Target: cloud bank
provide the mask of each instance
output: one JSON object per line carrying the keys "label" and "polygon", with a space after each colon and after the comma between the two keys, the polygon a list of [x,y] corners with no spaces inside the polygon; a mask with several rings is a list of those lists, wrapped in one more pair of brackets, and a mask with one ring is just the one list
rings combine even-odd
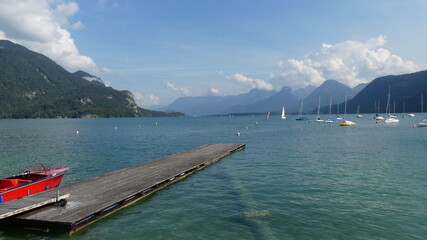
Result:
{"label": "cloud bank", "polygon": [[76,29],[80,29],[84,28],[84,24],[79,21],[71,23],[67,19],[79,11],[79,5],[73,1],[57,0],[2,0],[0,3],[0,39],[7,39],[17,43],[23,45],[32,50],[38,52],[47,56],[66,68],[86,70],[97,73],[102,72],[111,73],[110,69],[102,68],[98,67],[90,57],[81,55],[70,33],[66,28]]}
{"label": "cloud bank", "polygon": [[168,81],[166,83],[166,87],[171,90],[175,92],[181,94],[179,95],[185,96],[189,95],[190,92],[189,89],[184,87],[180,88],[175,87],[175,85]]}
{"label": "cloud bank", "polygon": [[262,90],[271,90],[273,89],[273,85],[263,80],[259,79],[255,79],[247,77],[239,73],[236,73],[232,75],[227,77],[227,79],[235,81],[251,88],[256,88]]}
{"label": "cloud bank", "polygon": [[410,61],[406,61],[401,57],[393,54],[388,50],[382,47],[386,44],[386,37],[382,35],[364,42],[352,41],[351,40],[340,42],[336,44],[322,44],[320,50],[310,54],[303,60],[289,59],[286,61],[281,61],[277,64],[282,69],[280,73],[274,73],[270,75],[271,80],[276,84],[283,86],[284,85],[295,87],[297,88],[306,86],[311,84],[317,86],[323,83],[324,80],[333,79],[341,82],[349,86],[353,87],[360,83],[364,83],[372,80],[376,77],[393,74],[399,74],[418,71],[419,67]]}
{"label": "cloud bank", "polygon": [[134,92],[133,95],[134,95],[134,99],[138,106],[146,107],[158,105],[160,104],[160,98],[157,96],[152,94],[148,94],[144,95],[144,94],[138,92]]}

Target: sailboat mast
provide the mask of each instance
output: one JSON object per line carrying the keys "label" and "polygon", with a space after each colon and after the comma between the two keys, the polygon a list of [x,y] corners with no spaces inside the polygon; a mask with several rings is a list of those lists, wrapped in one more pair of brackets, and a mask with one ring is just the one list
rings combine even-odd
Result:
{"label": "sailboat mast", "polygon": [[396,114],[396,105],[394,100],[394,109],[393,114]]}
{"label": "sailboat mast", "polygon": [[377,105],[375,100],[374,103],[374,113],[377,113]]}
{"label": "sailboat mast", "polygon": [[387,101],[386,110],[385,114],[387,115],[388,114],[386,113],[391,114],[390,107],[390,87],[389,85],[389,89]]}
{"label": "sailboat mast", "polygon": [[346,92],[345,105],[345,110],[344,121],[346,119],[346,115],[347,103],[347,94]]}

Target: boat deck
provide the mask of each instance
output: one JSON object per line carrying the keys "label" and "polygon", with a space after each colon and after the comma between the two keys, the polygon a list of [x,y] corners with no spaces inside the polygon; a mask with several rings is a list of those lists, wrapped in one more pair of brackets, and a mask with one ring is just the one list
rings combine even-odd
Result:
{"label": "boat deck", "polygon": [[32,227],[51,229],[59,229],[64,231],[73,232],[88,224],[156,191],[187,176],[192,173],[205,167],[236,151],[244,149],[245,144],[209,144],[187,151],[154,160],[131,167],[119,170],[92,178],[47,191],[36,195],[48,194],[50,191],[58,190],[63,193],[70,193],[66,207],[54,206],[49,206],[37,211],[24,214],[7,220],[15,224]]}

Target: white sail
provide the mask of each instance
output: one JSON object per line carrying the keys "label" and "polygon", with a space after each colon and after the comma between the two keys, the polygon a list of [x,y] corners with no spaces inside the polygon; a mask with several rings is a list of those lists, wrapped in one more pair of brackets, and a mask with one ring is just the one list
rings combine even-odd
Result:
{"label": "white sail", "polygon": [[285,111],[285,107],[283,106],[282,110],[281,119],[286,119]]}

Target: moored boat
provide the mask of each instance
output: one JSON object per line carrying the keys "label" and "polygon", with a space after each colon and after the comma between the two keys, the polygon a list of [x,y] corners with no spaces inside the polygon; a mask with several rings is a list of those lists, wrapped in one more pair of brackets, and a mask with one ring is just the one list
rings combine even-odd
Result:
{"label": "moored boat", "polygon": [[321,123],[325,122],[325,121],[324,119],[320,117],[320,101],[321,99],[319,95],[319,100],[317,112],[317,116],[315,121]]}
{"label": "moored boat", "polygon": [[51,168],[47,165],[42,164],[28,167],[21,173],[15,175],[11,177],[0,179],[0,203],[5,202],[11,201],[16,199],[24,197],[57,187],[61,182],[64,175],[69,169],[67,168]]}
{"label": "moored boat", "polygon": [[427,119],[424,119],[422,122],[418,123],[418,127],[427,127]]}
{"label": "moored boat", "polygon": [[352,126],[356,125],[356,123],[352,121],[348,120],[344,120],[343,122],[339,122],[339,125],[342,126]]}
{"label": "moored boat", "polygon": [[339,122],[339,126],[352,126],[356,125],[356,123],[352,121],[348,120],[346,120],[347,116],[346,118],[347,101],[347,95],[346,93],[345,106],[345,119],[341,122]]}
{"label": "moored boat", "polygon": [[377,114],[374,118],[375,120],[379,120],[383,121],[384,119],[384,117],[380,116]]}
{"label": "moored boat", "polygon": [[303,105],[303,101],[302,99],[301,104],[299,114],[297,119],[295,120],[310,120],[306,117],[303,117],[302,114]]}
{"label": "moored boat", "polygon": [[391,114],[391,107],[390,103],[391,105],[390,96],[390,85],[389,87],[388,98],[387,102],[386,111],[386,116],[388,113],[388,118],[387,118],[383,121],[387,124],[388,123],[397,123],[399,122],[399,118],[398,120],[397,116]]}

